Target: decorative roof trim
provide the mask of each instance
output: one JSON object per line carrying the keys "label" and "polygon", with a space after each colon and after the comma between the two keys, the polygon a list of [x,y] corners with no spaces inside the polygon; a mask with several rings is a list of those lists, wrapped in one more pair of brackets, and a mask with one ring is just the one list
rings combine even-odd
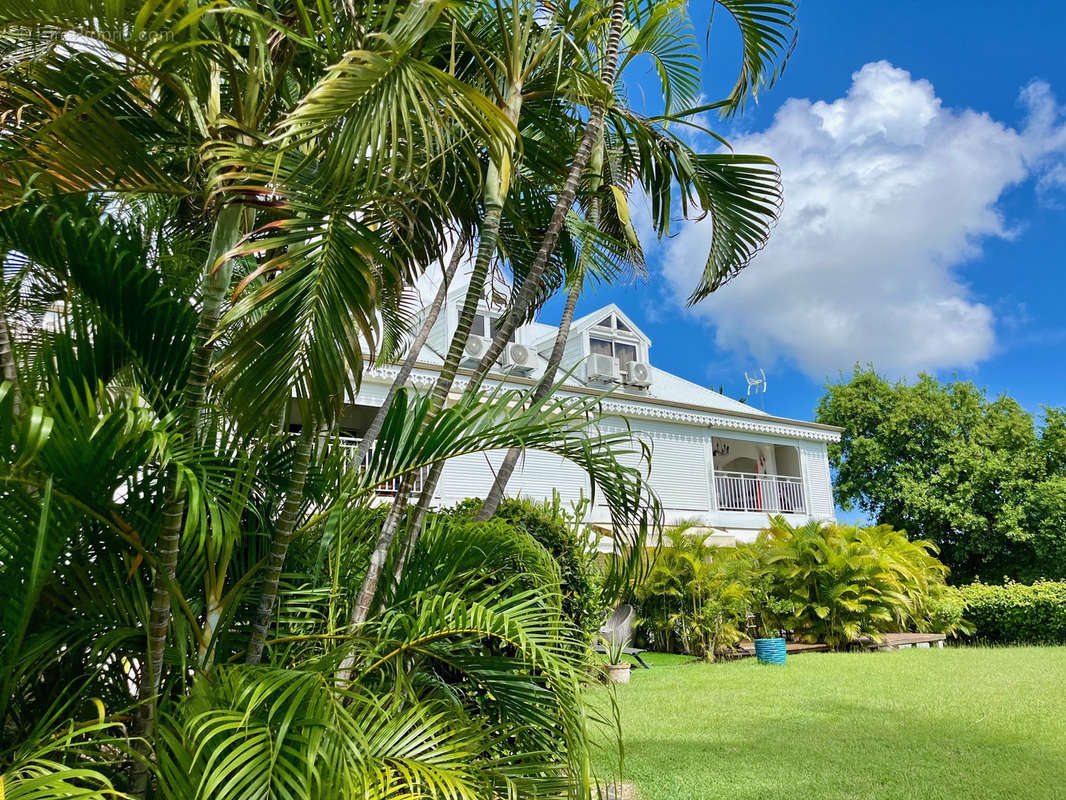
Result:
{"label": "decorative roof trim", "polygon": [[822,442],[834,442],[839,440],[840,436],[838,432],[806,427],[801,424],[731,416],[713,411],[700,412],[665,406],[641,405],[615,401],[608,399],[602,403],[604,411],[626,417],[636,417],[673,422],[722,430],[773,435]]}
{"label": "decorative roof trim", "polygon": [[[840,440],[840,430],[831,426],[763,415],[726,411],[667,401],[657,398],[644,398],[636,402],[609,396],[602,401],[603,410],[607,413],[627,417],[660,420],[721,430],[770,435],[820,442],[835,442]],[[418,371],[413,371],[408,382],[421,390],[434,386],[439,368],[428,364],[417,364]],[[381,367],[376,366],[367,369],[363,376],[376,381],[391,382],[398,372],[398,368],[389,366]],[[535,381],[519,376],[492,375],[489,379],[496,382],[503,381],[519,388],[533,386]],[[472,371],[460,369],[452,391],[461,392],[467,388]],[[576,395],[593,395],[599,393],[580,387],[565,386],[565,392]]]}

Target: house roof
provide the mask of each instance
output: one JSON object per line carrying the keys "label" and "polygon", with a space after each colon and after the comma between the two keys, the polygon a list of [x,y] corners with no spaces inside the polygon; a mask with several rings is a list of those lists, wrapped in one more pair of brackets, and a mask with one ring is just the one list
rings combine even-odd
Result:
{"label": "house roof", "polygon": [[647,395],[658,399],[695,405],[717,410],[722,410],[762,416],[769,416],[767,412],[736,400],[661,369],[652,366],[653,380]]}
{"label": "house roof", "polygon": [[[633,392],[623,391],[621,395],[635,400],[650,399],[668,403],[679,403],[715,411],[724,411],[759,417],[772,417],[766,412],[731,398],[652,365],[653,381],[647,389]],[[523,334],[519,340],[527,342],[534,350],[537,366],[528,377],[535,379],[543,375],[548,362],[542,352],[553,343],[558,331],[558,326],[536,322],[522,326]],[[609,314],[614,314],[621,319],[634,335],[650,348],[651,340],[625,312],[612,302],[575,319],[571,324],[571,335],[576,335],[594,326]],[[448,303],[459,303],[464,295],[470,276],[460,270],[448,292]],[[425,364],[438,366],[443,363],[442,353],[437,353],[426,347],[418,359]],[[576,388],[586,388],[576,371],[566,382]]]}

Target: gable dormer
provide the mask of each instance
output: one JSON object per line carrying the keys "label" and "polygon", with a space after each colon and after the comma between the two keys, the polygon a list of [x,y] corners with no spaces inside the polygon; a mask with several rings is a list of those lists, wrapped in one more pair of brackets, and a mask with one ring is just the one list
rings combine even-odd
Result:
{"label": "gable dormer", "polygon": [[[651,341],[622,310],[613,303],[580,318],[572,324],[563,362],[566,368],[575,368],[575,376],[594,384],[621,383],[637,389],[646,388],[650,383],[649,353]],[[538,342],[540,353],[545,356],[554,343],[554,337]]]}
{"label": "gable dormer", "polygon": [[625,374],[632,363],[637,362],[647,364],[650,342],[623,313],[613,309],[584,330],[587,354],[611,356],[617,359],[620,371]]}
{"label": "gable dormer", "polygon": [[[500,327],[500,321],[507,311],[499,288],[493,293],[493,287],[486,287],[486,292],[479,301],[461,363],[464,367],[471,367],[480,361]],[[423,351],[423,360],[440,363],[444,358],[458,326],[460,313],[465,300],[469,284],[468,278],[455,280],[445,296],[445,300]],[[516,374],[528,374],[534,369],[536,357],[531,348],[513,347],[517,343],[523,343],[527,337],[525,326],[519,326],[509,337],[509,344],[501,356],[499,365]]]}
{"label": "gable dormer", "polygon": [[[445,300],[426,344],[438,361],[445,356],[459,323],[459,314],[463,308],[469,283],[469,278],[456,279],[445,296]],[[496,296],[489,302],[487,288],[485,295],[480,301],[470,329],[470,337],[490,340],[499,329],[499,319],[503,316],[505,308]],[[517,333],[512,335],[510,341],[521,341],[522,332],[520,326]],[[432,300],[432,293],[422,297],[424,303],[429,304]]]}

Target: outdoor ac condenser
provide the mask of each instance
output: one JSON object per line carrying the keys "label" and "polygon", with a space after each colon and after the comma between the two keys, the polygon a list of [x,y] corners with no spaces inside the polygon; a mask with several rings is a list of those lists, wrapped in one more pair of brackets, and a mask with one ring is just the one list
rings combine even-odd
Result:
{"label": "outdoor ac condenser", "polygon": [[627,366],[626,373],[626,383],[632,386],[645,388],[651,385],[652,381],[652,373],[650,365],[646,363],[633,361]]}
{"label": "outdoor ac condenser", "polygon": [[593,354],[588,357],[585,367],[586,380],[601,382],[621,382],[621,376],[618,358],[601,354]]}
{"label": "outdoor ac condenser", "polygon": [[490,342],[487,338],[475,335],[471,335],[467,340],[464,349],[464,361],[479,361],[489,349]]}
{"label": "outdoor ac condenser", "polygon": [[532,370],[534,366],[534,355],[532,349],[521,343],[510,343],[505,350],[503,360],[504,366],[514,370],[524,372]]}

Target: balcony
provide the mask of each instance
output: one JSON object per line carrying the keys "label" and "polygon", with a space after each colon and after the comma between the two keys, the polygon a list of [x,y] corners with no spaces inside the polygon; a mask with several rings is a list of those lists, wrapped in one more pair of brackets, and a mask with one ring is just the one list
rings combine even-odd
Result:
{"label": "balcony", "polygon": [[800,514],[807,513],[802,478],[789,476],[715,470],[714,474],[717,509],[723,511]]}
{"label": "balcony", "polygon": [[[341,435],[336,443],[343,455],[346,470],[354,467],[361,439],[350,435]],[[375,492],[379,497],[386,498],[396,497],[402,478],[396,477],[376,487]],[[425,466],[417,472],[410,497],[415,498],[420,494],[429,471]],[[373,444],[361,467],[365,467],[374,449]]]}

